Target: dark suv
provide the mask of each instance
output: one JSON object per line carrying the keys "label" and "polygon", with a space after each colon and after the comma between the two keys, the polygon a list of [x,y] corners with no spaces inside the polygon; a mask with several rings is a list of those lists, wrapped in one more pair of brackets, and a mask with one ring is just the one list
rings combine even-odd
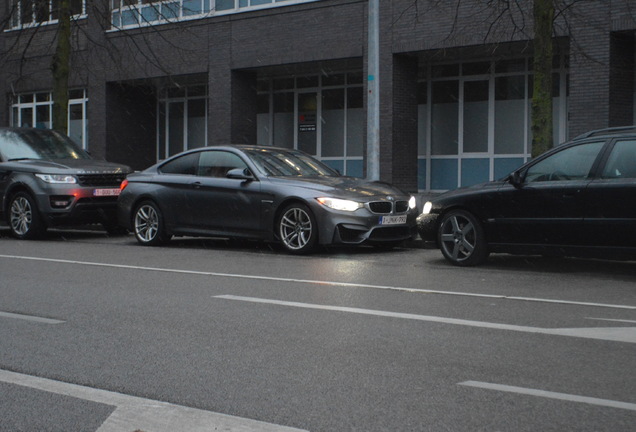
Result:
{"label": "dark suv", "polygon": [[119,230],[116,220],[116,205],[120,184],[132,170],[127,166],[94,159],[66,136],[49,129],[0,128],[0,193],[2,197],[0,215],[7,223],[14,236],[21,239],[33,239],[42,235],[47,227],[61,225],[100,223],[110,232]]}

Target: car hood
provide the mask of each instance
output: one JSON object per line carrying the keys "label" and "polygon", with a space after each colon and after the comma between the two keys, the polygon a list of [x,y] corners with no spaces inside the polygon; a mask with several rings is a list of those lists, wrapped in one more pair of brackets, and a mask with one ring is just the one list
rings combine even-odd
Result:
{"label": "car hood", "polygon": [[443,193],[432,199],[433,202],[439,201],[443,201],[457,197],[468,195],[475,195],[487,192],[501,188],[503,185],[507,183],[505,180],[497,180],[459,188]]}
{"label": "car hood", "polygon": [[320,176],[302,177],[268,177],[271,182],[277,184],[314,190],[320,192],[324,192],[336,197],[369,197],[386,196],[390,195],[395,196],[403,196],[408,197],[409,195],[396,187],[386,183],[374,181],[369,181],[353,177],[339,176]]}
{"label": "car hood", "polygon": [[73,159],[51,160],[29,160],[14,161],[3,164],[6,168],[19,171],[27,171],[37,173],[83,174],[108,174],[127,173],[131,172],[130,167],[121,164],[113,163],[101,160],[89,159]]}

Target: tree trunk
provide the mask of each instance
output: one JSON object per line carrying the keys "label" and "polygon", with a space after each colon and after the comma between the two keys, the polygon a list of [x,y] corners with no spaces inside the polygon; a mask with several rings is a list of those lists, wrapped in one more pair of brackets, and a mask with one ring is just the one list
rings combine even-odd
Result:
{"label": "tree trunk", "polygon": [[71,31],[70,0],[59,0],[58,5],[58,26],[56,52],[53,57],[51,66],[53,78],[53,129],[68,135],[68,95],[70,64],[71,50]]}
{"label": "tree trunk", "polygon": [[554,14],[554,7],[553,0],[534,0],[534,77],[532,107],[532,131],[533,135],[532,146],[532,157],[536,157],[552,147],[553,136],[552,103],[552,75],[553,41],[552,37]]}

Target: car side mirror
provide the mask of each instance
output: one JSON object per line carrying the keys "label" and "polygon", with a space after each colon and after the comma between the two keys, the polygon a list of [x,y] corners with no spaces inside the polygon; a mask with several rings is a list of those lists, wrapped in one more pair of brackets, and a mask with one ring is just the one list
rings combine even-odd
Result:
{"label": "car side mirror", "polygon": [[235,168],[230,170],[229,170],[226,175],[227,178],[236,179],[246,181],[250,181],[254,180],[254,176],[251,173],[248,168],[243,169],[241,168]]}
{"label": "car side mirror", "polygon": [[521,188],[523,184],[523,177],[519,171],[516,171],[510,174],[508,179],[512,185],[516,188]]}

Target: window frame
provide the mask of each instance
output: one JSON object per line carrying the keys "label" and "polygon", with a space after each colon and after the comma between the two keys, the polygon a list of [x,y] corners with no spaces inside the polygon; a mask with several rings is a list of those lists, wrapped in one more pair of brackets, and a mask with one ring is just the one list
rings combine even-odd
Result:
{"label": "window frame", "polygon": [[[532,81],[534,74],[532,67],[532,57],[521,54],[502,61],[494,58],[457,60],[449,62],[425,64],[421,69],[418,81],[418,182],[418,190],[422,192],[441,192],[485,181],[494,181],[531,159],[531,121]],[[498,151],[496,143],[497,125],[497,83],[509,79],[519,79],[524,81],[524,105],[522,113],[524,128],[520,152]],[[466,151],[464,132],[465,123],[464,112],[466,101],[464,90],[467,83],[487,80],[489,83],[488,114],[488,147],[486,151],[474,152]],[[434,133],[433,114],[435,101],[433,91],[435,85],[439,86],[455,81],[459,87],[457,105],[457,127],[452,134],[456,142],[456,152],[451,154],[443,153],[436,154],[433,144]],[[557,53],[553,69],[554,88],[559,91],[553,94],[554,145],[567,141],[567,133],[568,121],[567,117],[569,65],[569,56],[565,53]]]}
{"label": "window frame", "polygon": [[[53,98],[51,92],[36,92],[32,93],[23,93],[16,95],[14,100],[11,105],[10,116],[10,124],[14,127],[52,128],[52,122]],[[69,137],[71,136],[71,128],[72,124],[71,111],[73,107],[81,107],[81,140],[73,140],[85,150],[88,150],[88,123],[87,110],[89,100],[86,89],[71,89],[69,92],[69,101],[67,111],[67,129]],[[48,114],[46,122],[38,122],[38,108],[45,110]],[[23,118],[23,110],[31,109],[31,118],[27,120]]]}
{"label": "window frame", "polygon": [[[234,2],[234,6],[216,10],[216,0],[109,0],[111,31],[117,31],[124,29],[164,24],[172,22],[199,19],[215,16],[246,12],[257,10],[280,7],[319,1],[321,0],[266,0],[266,3],[252,5],[253,0],[229,0]],[[191,1],[200,1],[200,13],[185,13],[184,3]],[[149,15],[144,16],[144,11],[154,7],[157,19],[148,19]],[[163,13],[164,5],[177,5],[175,9],[168,15]]]}
{"label": "window frame", "polygon": [[[59,22],[58,18],[54,17],[55,13],[54,2],[59,0],[45,0],[48,4],[48,19],[44,20],[38,20],[35,4],[38,0],[13,0],[10,7],[10,24],[8,31],[13,30],[17,30],[36,27],[42,25],[49,25],[56,24]],[[71,20],[87,19],[87,0],[79,0],[81,3],[81,12],[78,14],[71,14]],[[23,22],[22,12],[25,2],[28,2],[31,6],[31,20],[27,22]]]}
{"label": "window frame", "polygon": [[[594,177],[596,168],[600,159],[604,154],[606,143],[605,139],[585,142],[578,143],[561,148],[556,151],[552,152],[541,158],[524,169],[523,178],[524,183],[529,184],[534,184],[542,182],[569,181],[591,181]],[[571,166],[578,161],[584,160],[579,157],[573,157],[572,152],[584,153],[583,147],[588,147],[592,153],[595,150],[593,157],[584,159],[587,165],[587,172],[582,176],[578,175],[574,176],[566,170],[567,164],[562,169],[552,170],[549,174],[548,172],[540,173],[535,178],[529,179],[529,177],[533,172],[536,167],[552,164],[553,168],[559,168],[558,163],[568,162]],[[555,176],[551,176],[557,173],[561,173],[566,177]]]}

